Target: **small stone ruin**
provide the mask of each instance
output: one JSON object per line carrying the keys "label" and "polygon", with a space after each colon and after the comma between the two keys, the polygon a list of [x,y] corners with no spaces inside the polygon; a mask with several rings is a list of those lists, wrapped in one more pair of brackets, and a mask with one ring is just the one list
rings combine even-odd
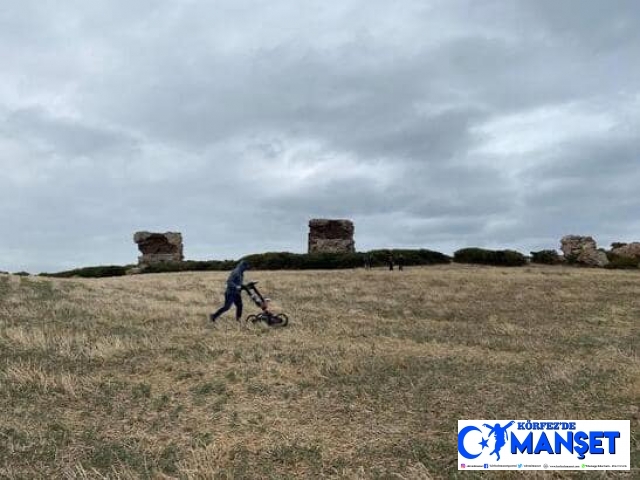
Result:
{"label": "small stone ruin", "polygon": [[565,260],[570,264],[577,264],[594,267],[603,267],[607,265],[609,261],[605,252],[597,248],[596,240],[589,236],[585,236],[567,235],[561,239],[561,249],[564,255]]}
{"label": "small stone ruin", "polygon": [[179,262],[184,260],[183,251],[182,234],[177,232],[155,233],[143,231],[134,233],[134,241],[137,245],[142,255],[137,259],[140,266],[166,262]]}
{"label": "small stone ruin", "polygon": [[627,258],[636,260],[640,262],[640,242],[636,242],[626,243],[617,242],[612,244],[611,253],[619,257]]}
{"label": "small stone ruin", "polygon": [[354,225],[352,221],[340,219],[312,219],[309,223],[308,253],[355,253],[354,230]]}

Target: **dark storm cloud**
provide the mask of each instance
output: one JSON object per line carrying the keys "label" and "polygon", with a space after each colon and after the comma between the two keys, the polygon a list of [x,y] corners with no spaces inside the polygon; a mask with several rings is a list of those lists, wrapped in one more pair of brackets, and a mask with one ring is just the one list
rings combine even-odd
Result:
{"label": "dark storm cloud", "polygon": [[1,269],[52,270],[80,265],[135,262],[137,252],[130,238],[135,230],[181,230],[189,258],[221,258],[268,250],[304,251],[308,219],[317,215],[354,218],[357,248],[400,246],[436,248],[449,252],[463,246],[502,246],[522,249],[553,248],[564,233],[584,233],[608,239],[640,237],[633,191],[638,181],[640,109],[640,18],[634,2],[564,1],[407,1],[396,4],[381,1],[315,2],[200,1],[130,2],[101,0],[93,2],[6,1],[0,9],[0,176]]}

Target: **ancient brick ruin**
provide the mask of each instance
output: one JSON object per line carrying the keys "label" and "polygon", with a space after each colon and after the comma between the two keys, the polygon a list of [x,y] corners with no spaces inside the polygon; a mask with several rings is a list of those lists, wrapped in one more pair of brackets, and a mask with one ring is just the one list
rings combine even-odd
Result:
{"label": "ancient brick ruin", "polygon": [[640,242],[635,242],[627,243],[617,242],[612,244],[611,253],[619,257],[627,258],[636,260],[640,262]]}
{"label": "ancient brick ruin", "polygon": [[156,233],[143,231],[134,233],[134,241],[138,246],[138,248],[142,254],[138,259],[139,265],[143,266],[148,265],[165,262],[179,262],[184,260],[183,251],[183,246],[181,233],[174,232]]}
{"label": "ancient brick ruin", "polygon": [[590,236],[585,236],[567,235],[561,239],[561,249],[567,262],[571,264],[577,264],[595,267],[605,267],[609,262],[606,253],[598,248],[595,240]]}
{"label": "ancient brick ruin", "polygon": [[312,219],[309,223],[308,253],[355,253],[354,230],[353,222],[349,220],[319,219]]}

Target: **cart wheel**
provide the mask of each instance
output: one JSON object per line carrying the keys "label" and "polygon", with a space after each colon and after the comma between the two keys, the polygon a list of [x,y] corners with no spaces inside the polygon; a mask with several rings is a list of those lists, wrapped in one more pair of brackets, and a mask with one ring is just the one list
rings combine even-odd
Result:
{"label": "cart wheel", "polygon": [[285,326],[287,325],[289,320],[287,315],[283,313],[280,313],[276,315],[275,318],[279,320],[279,323],[275,324],[275,325],[284,327]]}

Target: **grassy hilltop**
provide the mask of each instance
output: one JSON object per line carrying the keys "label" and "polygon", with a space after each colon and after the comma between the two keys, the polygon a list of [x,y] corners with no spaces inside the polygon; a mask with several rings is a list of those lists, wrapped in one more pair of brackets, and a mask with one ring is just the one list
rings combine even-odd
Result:
{"label": "grassy hilltop", "polygon": [[[480,478],[482,473],[457,471],[456,439],[457,419],[632,419],[631,465],[640,464],[640,273],[530,266],[517,269],[449,265],[390,272],[386,270],[247,272],[291,319],[289,328],[239,327],[229,312],[211,329],[205,316],[219,306],[227,272],[176,273],[100,279],[51,279],[0,275],[0,478],[219,478],[223,479],[298,478],[401,479]],[[548,472],[538,478],[584,478],[582,474]],[[492,478],[522,478],[517,472],[492,472]],[[639,478],[638,472],[608,474],[610,478]],[[246,313],[257,310],[245,297]]]}

